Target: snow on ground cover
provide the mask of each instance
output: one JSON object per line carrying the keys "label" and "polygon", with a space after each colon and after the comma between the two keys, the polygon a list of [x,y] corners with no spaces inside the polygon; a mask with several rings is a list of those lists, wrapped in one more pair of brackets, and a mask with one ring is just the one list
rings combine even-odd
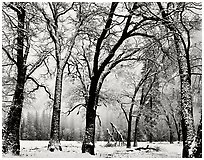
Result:
{"label": "snow on ground cover", "polygon": [[151,143],[145,142],[138,142],[138,147],[145,147],[149,145],[149,147],[158,148],[158,151],[150,150],[137,150],[133,147],[129,149],[126,148],[126,146],[116,147],[104,147],[107,142],[96,142],[95,153],[97,154],[93,156],[87,153],[82,154],[81,151],[82,142],[72,141],[61,141],[61,144],[63,151],[59,151],[51,152],[47,150],[48,141],[21,141],[21,155],[19,156],[3,155],[3,158],[179,158],[181,157],[182,149],[182,144],[178,144],[177,142],[174,142],[174,144],[169,144],[169,142],[155,142],[150,144]]}

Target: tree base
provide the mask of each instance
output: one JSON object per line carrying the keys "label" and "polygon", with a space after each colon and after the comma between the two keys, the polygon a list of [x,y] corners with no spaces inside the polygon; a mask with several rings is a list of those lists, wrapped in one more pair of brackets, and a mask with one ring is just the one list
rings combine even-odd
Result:
{"label": "tree base", "polygon": [[62,151],[62,149],[61,145],[59,141],[50,140],[48,146],[48,150],[50,150],[52,152],[56,151],[54,150],[61,151]]}
{"label": "tree base", "polygon": [[86,153],[87,152],[91,154],[91,155],[95,155],[94,150],[94,145],[92,144],[87,144],[83,143],[82,146],[82,153]]}
{"label": "tree base", "polygon": [[10,135],[9,137],[8,135],[5,141],[3,138],[2,143],[2,153],[7,154],[11,154],[17,156],[21,155],[20,154],[20,144],[19,140],[17,140]]}

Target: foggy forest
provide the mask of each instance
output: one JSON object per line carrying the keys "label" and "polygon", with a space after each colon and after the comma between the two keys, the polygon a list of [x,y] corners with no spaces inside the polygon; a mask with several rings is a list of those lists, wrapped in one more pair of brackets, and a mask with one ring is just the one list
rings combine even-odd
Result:
{"label": "foggy forest", "polygon": [[202,158],[202,152],[202,8],[202,2],[56,2],[2,2],[2,110],[2,158],[29,158],[33,157],[44,158],[50,157],[61,158],[79,157],[84,158]]}

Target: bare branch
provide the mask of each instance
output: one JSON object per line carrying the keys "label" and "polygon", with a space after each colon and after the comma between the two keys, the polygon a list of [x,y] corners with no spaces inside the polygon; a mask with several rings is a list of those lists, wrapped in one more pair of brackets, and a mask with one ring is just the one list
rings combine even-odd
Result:
{"label": "bare branch", "polygon": [[102,123],[101,124],[101,120],[100,117],[97,113],[96,117],[98,118],[99,123],[100,127]]}
{"label": "bare branch", "polygon": [[67,9],[58,13],[56,16],[56,18],[59,18],[60,16],[65,14],[73,8],[74,2],[73,2],[71,6],[72,7],[70,7]]}
{"label": "bare branch", "polygon": [[197,73],[193,72],[193,73],[190,74],[193,75],[198,75],[202,76],[202,73]]}
{"label": "bare branch", "polygon": [[77,108],[81,106],[82,107],[83,107],[87,108],[85,107],[86,105],[82,103],[83,104],[79,103],[81,104],[78,104],[72,108],[65,112],[61,112],[64,114],[67,114],[67,116],[71,114],[71,112],[72,112]]}
{"label": "bare branch", "polygon": [[32,67],[27,75],[28,78],[40,65],[41,65],[47,57],[47,55],[43,55],[43,56],[38,59],[38,60]]}
{"label": "bare branch", "polygon": [[13,64],[16,64],[17,66],[17,64],[16,60],[12,57],[11,56],[7,50],[2,46],[3,51],[7,54],[8,58],[13,62],[15,63]]}
{"label": "bare branch", "polygon": [[17,7],[14,5],[13,6],[13,2],[12,2],[7,5],[7,6],[11,8],[13,10],[18,13],[21,13],[21,10]]}
{"label": "bare branch", "polygon": [[123,103],[122,105],[121,103],[118,99],[117,101],[120,105],[121,108],[125,115],[126,120],[129,121],[127,113],[123,107]]}
{"label": "bare branch", "polygon": [[33,81],[36,85],[38,87],[34,88],[31,92],[30,90],[30,93],[35,91],[39,89],[39,87],[45,88],[44,89],[47,94],[48,94],[49,98],[50,99],[54,101],[54,99],[53,99],[51,94],[46,86],[43,85],[38,83],[37,80],[36,80],[32,77],[31,78],[30,76],[26,78],[29,79]]}

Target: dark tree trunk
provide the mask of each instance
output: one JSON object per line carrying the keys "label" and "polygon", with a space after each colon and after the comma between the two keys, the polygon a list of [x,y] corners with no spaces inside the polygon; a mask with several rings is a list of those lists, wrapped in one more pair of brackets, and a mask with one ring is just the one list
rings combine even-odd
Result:
{"label": "dark tree trunk", "polygon": [[153,136],[150,130],[149,137],[149,143],[152,143],[153,141]]}
{"label": "dark tree trunk", "polygon": [[176,127],[177,134],[177,138],[179,144],[181,140],[181,133],[180,124],[181,123],[177,124],[177,129]]}
{"label": "dark tree trunk", "polygon": [[87,113],[86,111],[86,127],[85,136],[82,146],[82,153],[88,152],[89,153],[92,155],[95,155],[94,149],[95,147],[95,123],[96,111],[92,108],[93,109],[89,109]]}
{"label": "dark tree trunk", "polygon": [[137,142],[138,132],[138,126],[141,114],[139,114],[136,118],[135,125],[135,129],[134,138],[134,142],[133,146],[136,147],[138,146]]}
{"label": "dark tree trunk", "polygon": [[16,89],[14,94],[13,103],[9,111],[8,116],[5,122],[5,126],[3,136],[4,136],[3,141],[3,153],[7,153],[10,152],[14,154],[15,155],[19,155],[20,153],[20,148],[19,133],[20,129],[21,115],[23,106],[24,94],[25,75],[25,69],[23,69],[19,76],[18,74]]}
{"label": "dark tree trunk", "polygon": [[177,138],[178,142],[179,144],[181,140],[181,137],[180,128],[177,132],[178,140]]}
{"label": "dark tree trunk", "polygon": [[24,32],[25,14],[25,10],[21,7],[19,5],[19,12],[17,12],[18,21],[18,25],[17,34],[18,34],[17,41],[17,62],[16,60],[17,66],[17,81],[13,99],[13,101],[5,121],[5,125],[3,128],[3,143],[2,152],[5,153],[9,153],[9,152],[15,155],[19,155],[20,153],[20,148],[19,133],[20,129],[21,115],[23,106],[24,96],[24,88],[26,80],[26,67],[23,53],[24,53],[23,49],[24,43]]}
{"label": "dark tree trunk", "polygon": [[55,85],[55,89],[54,100],[53,109],[51,125],[51,129],[50,140],[48,146],[49,150],[53,152],[56,149],[62,151],[62,149],[60,143],[60,121],[61,103],[61,99],[62,87],[63,71],[64,70],[59,67],[58,66],[57,72]]}
{"label": "dark tree trunk", "polygon": [[89,93],[89,97],[86,112],[86,124],[85,135],[84,140],[82,146],[82,153],[88,152],[89,153],[92,155],[96,154],[95,153],[94,151],[95,145],[95,120],[96,116],[97,102],[98,97],[97,99],[98,94],[97,89],[98,78],[92,76],[90,89]]}
{"label": "dark tree trunk", "polygon": [[127,148],[131,148],[131,133],[132,125],[131,127],[132,123],[132,115],[130,115],[129,118],[128,123],[128,127],[127,140]]}
{"label": "dark tree trunk", "polygon": [[170,144],[173,144],[173,131],[171,125],[169,125],[169,129],[170,139],[169,138]]}
{"label": "dark tree trunk", "polygon": [[[169,140],[170,144],[173,144],[173,132],[172,127],[170,121],[169,115],[166,115],[166,121],[169,128]],[[166,112],[166,114],[167,114],[167,113]]]}
{"label": "dark tree trunk", "polygon": [[177,138],[178,142],[180,142],[181,132],[180,134],[180,130],[179,121],[177,124],[176,119],[174,115],[172,115],[175,126],[177,134]]}
{"label": "dark tree trunk", "polygon": [[128,125],[127,141],[127,148],[131,148],[131,138],[132,122],[132,117],[133,111],[135,100],[137,93],[139,90],[139,89],[144,82],[147,78],[148,74],[149,76],[150,71],[148,72],[147,73],[144,77],[143,77],[135,88],[131,103],[129,114],[129,118],[127,119]]}
{"label": "dark tree trunk", "polygon": [[[153,119],[151,114],[150,117],[150,129],[149,138],[149,142],[152,143],[153,139],[153,132],[152,134],[153,130]],[[152,100],[152,96],[150,96],[150,109],[152,112],[152,106],[153,108],[152,104],[153,106]]]}
{"label": "dark tree trunk", "polygon": [[170,129],[170,144],[173,144],[173,133],[172,128],[168,128]]}

